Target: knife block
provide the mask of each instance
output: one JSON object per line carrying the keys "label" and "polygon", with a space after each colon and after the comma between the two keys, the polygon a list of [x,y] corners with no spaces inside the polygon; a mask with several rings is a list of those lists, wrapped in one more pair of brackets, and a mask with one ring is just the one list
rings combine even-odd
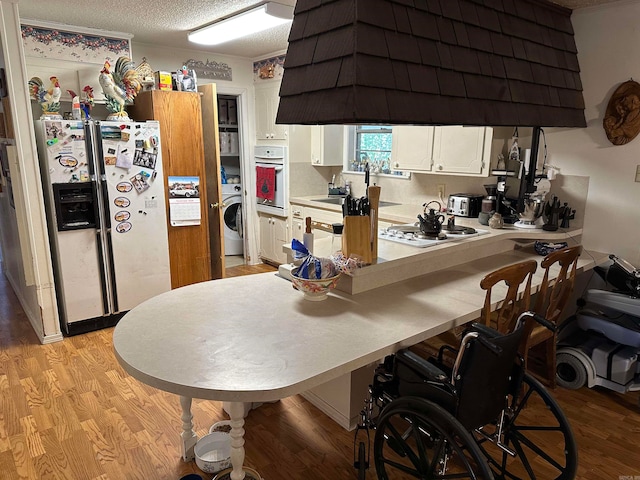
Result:
{"label": "knife block", "polygon": [[347,258],[352,256],[360,258],[365,263],[370,264],[372,260],[371,223],[371,219],[369,215],[363,215],[361,216],[348,216],[344,217],[344,225],[342,239],[342,252]]}

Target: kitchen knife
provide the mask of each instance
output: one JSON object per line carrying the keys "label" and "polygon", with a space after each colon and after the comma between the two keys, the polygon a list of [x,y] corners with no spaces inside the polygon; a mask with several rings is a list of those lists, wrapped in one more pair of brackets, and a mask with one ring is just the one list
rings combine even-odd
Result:
{"label": "kitchen knife", "polygon": [[368,195],[369,184],[370,182],[370,166],[368,161],[365,165],[365,179],[366,191]]}
{"label": "kitchen knife", "polygon": [[377,257],[378,243],[378,218],[379,202],[381,187],[375,185],[368,188],[367,192],[368,194],[368,206],[370,217],[371,227],[370,225],[371,235],[370,242],[371,244],[372,260],[374,263]]}

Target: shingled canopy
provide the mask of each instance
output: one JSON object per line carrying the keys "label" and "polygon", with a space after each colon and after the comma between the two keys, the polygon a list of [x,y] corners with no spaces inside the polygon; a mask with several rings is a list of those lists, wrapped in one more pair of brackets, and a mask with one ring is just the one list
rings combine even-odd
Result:
{"label": "shingled canopy", "polygon": [[297,0],[280,92],[280,104],[276,121],[283,124],[384,124],[585,127],[584,106],[577,54],[570,17],[571,11],[542,0]]}

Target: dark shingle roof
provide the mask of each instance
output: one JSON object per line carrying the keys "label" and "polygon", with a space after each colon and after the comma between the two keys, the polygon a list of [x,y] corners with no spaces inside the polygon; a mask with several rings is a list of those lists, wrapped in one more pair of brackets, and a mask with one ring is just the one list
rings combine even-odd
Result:
{"label": "dark shingle roof", "polygon": [[292,124],[353,124],[357,123],[502,125],[576,127],[586,126],[578,61],[569,10],[541,0],[297,0],[280,94],[281,98],[276,122]]}

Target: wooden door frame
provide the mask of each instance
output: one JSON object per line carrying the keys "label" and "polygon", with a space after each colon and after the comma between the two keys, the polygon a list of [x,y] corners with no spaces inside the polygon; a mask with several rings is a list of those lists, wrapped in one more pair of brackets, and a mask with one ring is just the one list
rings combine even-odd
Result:
{"label": "wooden door frame", "polygon": [[244,255],[247,264],[260,264],[257,237],[259,231],[256,225],[257,219],[257,212],[254,202],[249,201],[252,197],[249,188],[254,184],[252,174],[253,157],[251,139],[253,135],[249,128],[249,110],[250,92],[249,88],[228,86],[218,82],[217,87],[217,94],[234,96],[238,97],[239,133],[240,140],[239,148],[241,163],[241,170],[243,225],[244,233],[243,237]]}

